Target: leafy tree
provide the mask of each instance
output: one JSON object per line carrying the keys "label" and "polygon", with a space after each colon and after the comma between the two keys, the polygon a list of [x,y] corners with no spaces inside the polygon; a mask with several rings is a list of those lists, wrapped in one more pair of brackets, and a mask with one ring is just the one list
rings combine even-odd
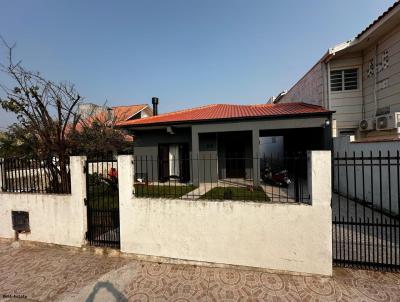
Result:
{"label": "leafy tree", "polygon": [[18,157],[35,156],[35,149],[38,144],[36,137],[26,132],[24,128],[17,124],[13,124],[8,128],[6,132],[2,132],[0,135],[0,158],[14,157]]}

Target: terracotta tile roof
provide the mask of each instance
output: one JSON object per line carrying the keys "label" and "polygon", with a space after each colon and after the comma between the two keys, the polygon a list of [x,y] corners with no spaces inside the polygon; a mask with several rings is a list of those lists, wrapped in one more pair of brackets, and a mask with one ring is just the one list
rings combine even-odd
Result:
{"label": "terracotta tile roof", "polygon": [[[128,119],[148,106],[147,104],[142,104],[138,105],[122,106],[117,106],[111,107],[113,112],[113,118],[116,124],[120,122],[128,121]],[[83,129],[84,125],[91,125],[94,121],[98,121],[102,123],[106,123],[108,121],[109,117],[107,112],[103,111],[85,118],[77,124],[75,130],[80,131]]]}
{"label": "terracotta tile roof", "polygon": [[149,106],[146,104],[139,104],[141,105],[122,106],[118,106],[112,107],[114,114],[114,115],[117,119],[118,120],[126,120],[147,107]]}
{"label": "terracotta tile roof", "polygon": [[140,119],[137,120],[125,121],[117,123],[118,126],[141,126],[159,124],[163,124],[187,122],[195,122],[213,120],[236,119],[241,119],[261,117],[273,117],[282,116],[301,115],[327,113],[331,113],[332,112],[319,106],[303,103],[283,103],[281,104],[269,104],[247,105],[215,104],[184,110],[178,111]]}

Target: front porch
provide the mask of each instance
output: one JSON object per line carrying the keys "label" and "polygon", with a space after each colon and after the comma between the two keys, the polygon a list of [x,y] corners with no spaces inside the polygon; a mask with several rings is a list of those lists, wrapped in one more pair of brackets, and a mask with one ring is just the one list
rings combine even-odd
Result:
{"label": "front porch", "polygon": [[[183,122],[175,125],[156,125],[135,129],[135,145],[134,152],[136,164],[135,177],[136,184],[139,190],[145,184],[153,193],[152,197],[173,197],[199,199],[203,198],[214,199],[249,199],[248,194],[254,199],[267,201],[294,200],[298,201],[307,195],[305,188],[307,169],[305,155],[307,150],[331,150],[331,136],[330,113],[314,115],[303,115],[264,117],[239,120],[217,120],[198,123]],[[281,175],[287,183],[275,180],[275,175]]]}

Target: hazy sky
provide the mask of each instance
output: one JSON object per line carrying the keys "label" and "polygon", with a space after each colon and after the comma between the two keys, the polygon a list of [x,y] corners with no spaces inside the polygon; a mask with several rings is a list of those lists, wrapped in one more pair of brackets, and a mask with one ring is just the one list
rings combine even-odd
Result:
{"label": "hazy sky", "polygon": [[[0,0],[0,33],[8,42],[17,42],[16,54],[26,67],[41,73],[51,80],[73,82],[86,101],[101,104],[108,100],[108,105],[123,105],[139,103],[151,103],[151,96],[160,97],[160,113],[211,103],[260,103],[283,90],[288,89],[331,47],[338,43],[351,39],[392,4],[395,0],[339,0],[333,1],[309,0],[281,0],[277,1],[257,0],[147,0],[137,1],[25,0]],[[14,119],[0,110],[0,127],[5,127]],[[0,60],[4,60],[5,51],[0,49]],[[5,75],[0,75],[0,83],[6,83]]]}

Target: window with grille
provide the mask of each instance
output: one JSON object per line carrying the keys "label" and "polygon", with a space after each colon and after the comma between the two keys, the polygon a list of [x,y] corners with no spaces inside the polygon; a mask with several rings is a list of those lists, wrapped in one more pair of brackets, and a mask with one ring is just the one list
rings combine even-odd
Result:
{"label": "window with grille", "polygon": [[358,68],[353,68],[355,69],[333,70],[330,73],[330,82],[331,90],[332,92],[339,91],[357,90],[358,88]]}

